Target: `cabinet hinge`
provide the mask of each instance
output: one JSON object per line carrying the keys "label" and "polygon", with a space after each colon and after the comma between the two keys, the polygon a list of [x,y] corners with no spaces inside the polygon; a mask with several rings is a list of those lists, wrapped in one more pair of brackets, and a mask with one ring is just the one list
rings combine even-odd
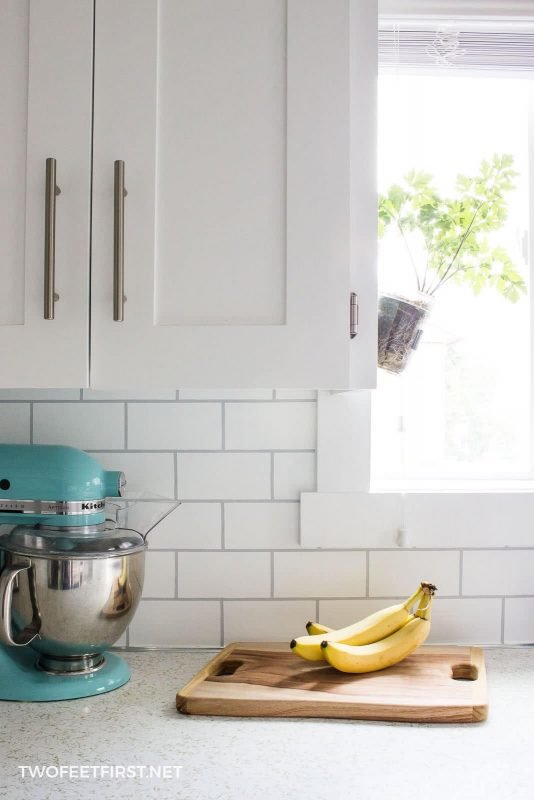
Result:
{"label": "cabinet hinge", "polygon": [[350,297],[350,337],[351,339],[355,338],[358,333],[359,317],[358,296],[356,292],[351,292]]}

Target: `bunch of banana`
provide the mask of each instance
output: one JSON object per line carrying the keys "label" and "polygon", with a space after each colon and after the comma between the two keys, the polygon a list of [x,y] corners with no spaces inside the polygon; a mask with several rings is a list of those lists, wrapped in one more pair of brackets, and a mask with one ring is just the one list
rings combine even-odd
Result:
{"label": "bunch of banana", "polygon": [[366,645],[354,646],[332,641],[323,641],[321,646],[328,663],[339,671],[351,673],[363,673],[381,670],[398,663],[415,651],[426,639],[430,631],[431,608],[433,591],[423,595],[417,608],[409,621],[394,633],[378,641]]}
{"label": "bunch of banana", "polygon": [[[308,623],[306,627],[311,635],[300,637],[291,641],[290,646],[294,653],[309,661],[318,661],[327,660],[335,666],[330,659],[332,651],[327,645],[333,644],[347,646],[359,651],[362,647],[369,646],[383,642],[415,620],[422,619],[421,614],[428,613],[428,628],[430,624],[429,615],[431,598],[435,590],[434,585],[423,581],[416,591],[404,602],[379,611],[347,627],[335,630],[329,629],[316,623]],[[411,607],[419,601],[419,608],[415,615],[410,613]]]}

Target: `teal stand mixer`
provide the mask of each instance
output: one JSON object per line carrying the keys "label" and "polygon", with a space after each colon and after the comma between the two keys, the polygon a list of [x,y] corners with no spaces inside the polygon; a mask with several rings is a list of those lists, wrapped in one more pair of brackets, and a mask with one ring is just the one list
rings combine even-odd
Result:
{"label": "teal stand mixer", "polygon": [[[111,691],[125,684],[130,678],[130,669],[122,657],[108,650],[121,636],[133,617],[142,593],[147,536],[128,526],[120,527],[115,519],[109,519],[109,498],[120,498],[125,482],[123,473],[104,470],[95,458],[84,452],[70,447],[46,445],[0,445],[0,700],[41,701],[80,698]],[[158,521],[178,505],[167,503],[165,514],[159,516]]]}

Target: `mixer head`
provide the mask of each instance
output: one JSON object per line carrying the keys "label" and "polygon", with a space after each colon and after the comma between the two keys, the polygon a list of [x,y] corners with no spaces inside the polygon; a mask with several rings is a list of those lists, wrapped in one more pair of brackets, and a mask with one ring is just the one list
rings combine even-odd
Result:
{"label": "mixer head", "polygon": [[84,452],[70,447],[54,445],[12,445],[0,444],[0,524],[20,524],[62,527],[81,527],[98,525],[105,521],[105,497],[121,497],[125,482],[123,472],[104,470],[96,459]]}

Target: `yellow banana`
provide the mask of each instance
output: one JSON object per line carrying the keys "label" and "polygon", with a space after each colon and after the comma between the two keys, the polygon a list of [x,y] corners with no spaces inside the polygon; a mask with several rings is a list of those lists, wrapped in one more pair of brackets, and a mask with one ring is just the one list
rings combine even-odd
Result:
{"label": "yellow banana", "polygon": [[432,593],[424,595],[418,608],[407,623],[394,633],[379,641],[363,646],[353,646],[331,641],[324,641],[322,647],[326,659],[330,665],[343,672],[350,673],[364,673],[381,670],[398,663],[416,650],[427,639],[431,625],[431,613]]}
{"label": "yellow banana", "polygon": [[329,627],[322,625],[317,622],[310,621],[306,623],[306,628],[308,635],[323,635],[331,632],[333,629]]}
{"label": "yellow banana", "polygon": [[294,653],[309,661],[320,661],[325,659],[321,645],[324,640],[343,643],[351,645],[366,645],[382,639],[402,627],[410,618],[410,609],[420,598],[424,591],[424,586],[422,583],[417,590],[403,603],[386,608],[374,613],[360,621],[346,627],[323,634],[300,637],[291,641],[290,646]]}

